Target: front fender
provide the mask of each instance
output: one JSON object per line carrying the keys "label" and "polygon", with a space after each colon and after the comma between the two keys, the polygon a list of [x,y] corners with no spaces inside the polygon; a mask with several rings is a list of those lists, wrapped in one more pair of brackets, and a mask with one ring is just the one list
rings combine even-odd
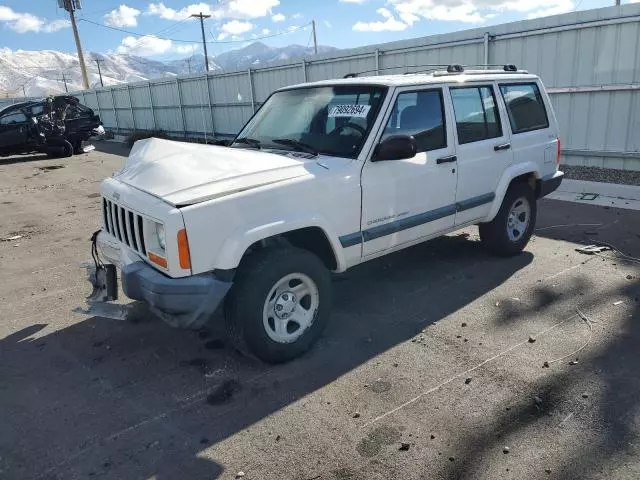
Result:
{"label": "front fender", "polygon": [[504,171],[497,186],[493,204],[486,218],[481,221],[488,222],[494,219],[500,208],[505,195],[508,188],[513,179],[522,175],[533,173],[538,180],[541,176],[539,166],[533,162],[523,162],[511,166]]}
{"label": "front fender", "polygon": [[289,219],[285,221],[277,221],[244,229],[238,229],[226,239],[219,252],[217,260],[217,269],[232,269],[237,268],[244,254],[250,246],[259,241],[299,229],[316,227],[323,231],[330,244],[336,259],[337,267],[336,271],[341,272],[347,269],[343,250],[340,245],[338,237],[323,217],[319,216]]}

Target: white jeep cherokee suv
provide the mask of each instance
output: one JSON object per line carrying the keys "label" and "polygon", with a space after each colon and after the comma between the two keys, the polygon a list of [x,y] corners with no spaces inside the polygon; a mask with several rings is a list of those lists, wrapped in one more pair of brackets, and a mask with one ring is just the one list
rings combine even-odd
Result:
{"label": "white jeep cherokee suv", "polygon": [[120,269],[123,291],[130,298],[146,302],[155,313],[173,325],[194,328],[207,322],[222,301],[229,333],[236,346],[268,362],[286,362],[310,348],[325,327],[331,314],[331,272],[342,272],[360,263],[477,223],[485,247],[500,255],[516,255],[526,246],[536,223],[536,200],[557,188],[564,174],[558,171],[560,146],[557,121],[540,78],[506,65],[503,70],[467,70],[455,64],[444,71],[420,74],[338,79],[285,87],[272,94],[229,146],[200,145],[155,139],[137,141],[123,169],[101,183],[103,228],[93,241],[109,264],[106,275],[101,259],[94,284],[107,300],[115,298],[116,268]]}

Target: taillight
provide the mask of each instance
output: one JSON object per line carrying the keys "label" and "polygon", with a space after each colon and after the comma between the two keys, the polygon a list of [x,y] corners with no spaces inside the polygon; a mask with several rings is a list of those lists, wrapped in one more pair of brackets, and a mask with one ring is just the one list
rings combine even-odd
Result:
{"label": "taillight", "polygon": [[557,139],[557,154],[556,165],[557,169],[559,168],[561,159],[561,141],[559,137]]}

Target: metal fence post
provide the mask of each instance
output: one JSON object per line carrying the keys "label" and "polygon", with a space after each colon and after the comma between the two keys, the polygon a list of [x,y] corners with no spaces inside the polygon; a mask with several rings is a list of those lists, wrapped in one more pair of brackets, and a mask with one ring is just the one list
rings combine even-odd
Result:
{"label": "metal fence post", "polygon": [[100,116],[102,120],[102,115],[100,106],[98,93],[97,90],[94,90],[94,92],[96,99],[96,107],[98,112],[98,116]]}
{"label": "metal fence post", "polygon": [[376,48],[374,54],[375,52],[375,73],[377,77],[380,73],[379,58],[380,54],[380,50],[377,48]]}
{"label": "metal fence post", "polygon": [[209,81],[209,77],[208,73],[205,73],[205,80],[207,87],[207,99],[209,110],[211,121],[212,132],[211,132],[215,140],[215,127],[213,109],[211,101],[211,94]]}
{"label": "metal fence post", "polygon": [[303,58],[302,63],[303,81],[306,82],[307,82],[307,73],[306,66],[306,62]]}
{"label": "metal fence post", "polygon": [[255,113],[255,102],[254,89],[252,79],[252,75],[251,68],[249,68],[248,71],[248,79],[250,91],[251,104],[252,112]]}
{"label": "metal fence post", "polygon": [[176,84],[178,95],[179,106],[181,114],[182,124],[182,128],[184,137],[187,138],[186,124],[183,103],[182,95],[180,87],[179,79],[176,77]]}
{"label": "metal fence post", "polygon": [[112,101],[113,108],[115,121],[116,125],[116,130],[119,134],[119,123],[117,111],[116,107],[116,103],[113,88],[108,89],[110,90]]}
{"label": "metal fence post", "polygon": [[138,130],[137,129],[135,118],[132,101],[131,93],[129,84],[127,84],[127,90],[129,102],[129,108],[131,115],[132,119],[132,123],[134,132]]}
{"label": "metal fence post", "polygon": [[157,125],[155,111],[154,107],[153,98],[151,87],[151,83],[149,81],[148,83],[148,90],[149,94],[150,106],[153,122],[153,129],[157,131]]}
{"label": "metal fence post", "polygon": [[484,48],[483,57],[485,68],[485,69],[488,68],[489,62],[489,44],[490,36],[489,32],[485,32],[484,35]]}

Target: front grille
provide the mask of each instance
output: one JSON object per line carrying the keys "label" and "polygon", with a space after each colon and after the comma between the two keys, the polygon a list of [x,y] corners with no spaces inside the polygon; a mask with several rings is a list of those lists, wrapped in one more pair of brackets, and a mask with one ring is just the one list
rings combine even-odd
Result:
{"label": "front grille", "polygon": [[103,198],[102,201],[104,227],[107,232],[132,249],[146,256],[146,249],[143,231],[143,217],[136,213],[121,206],[110,200]]}

